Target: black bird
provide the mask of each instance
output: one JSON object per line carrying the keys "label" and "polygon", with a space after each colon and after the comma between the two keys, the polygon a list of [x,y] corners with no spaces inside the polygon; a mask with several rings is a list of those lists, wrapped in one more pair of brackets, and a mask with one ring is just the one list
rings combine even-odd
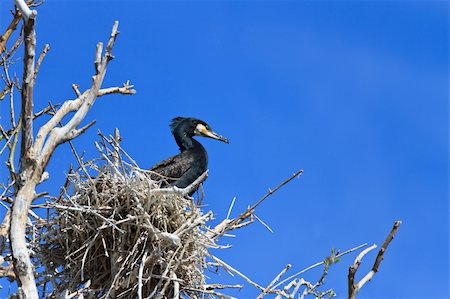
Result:
{"label": "black bird", "polygon": [[203,121],[193,118],[176,117],[172,120],[170,125],[171,131],[181,152],[177,155],[162,161],[153,166],[150,170],[156,173],[150,177],[153,179],[163,179],[169,184],[180,188],[184,188],[188,186],[207,170],[208,158],[206,150],[193,136],[198,136],[212,138],[223,142],[228,143],[228,139],[212,131],[209,125]]}

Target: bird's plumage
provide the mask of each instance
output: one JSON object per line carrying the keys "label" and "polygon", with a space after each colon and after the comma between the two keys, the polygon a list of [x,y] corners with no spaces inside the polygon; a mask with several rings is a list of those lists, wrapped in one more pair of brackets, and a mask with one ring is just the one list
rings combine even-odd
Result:
{"label": "bird's plumage", "polygon": [[173,119],[170,125],[171,130],[177,144],[181,152],[177,155],[164,160],[153,166],[150,170],[154,172],[152,179],[162,180],[168,184],[182,188],[187,187],[206,171],[208,166],[208,156],[206,150],[198,141],[193,138],[194,135],[212,138],[218,140],[228,143],[227,139],[212,131],[208,124],[198,119],[192,118],[177,117]]}

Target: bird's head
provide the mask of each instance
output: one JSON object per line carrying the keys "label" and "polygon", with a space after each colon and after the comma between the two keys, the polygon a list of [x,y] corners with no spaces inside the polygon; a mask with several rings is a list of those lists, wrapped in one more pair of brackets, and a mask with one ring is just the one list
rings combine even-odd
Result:
{"label": "bird's head", "polygon": [[230,143],[228,139],[214,132],[209,125],[205,122],[195,118],[191,118],[177,117],[172,120],[170,127],[173,135],[177,138],[176,136],[187,136],[191,137],[196,136],[206,137],[218,140],[226,143]]}

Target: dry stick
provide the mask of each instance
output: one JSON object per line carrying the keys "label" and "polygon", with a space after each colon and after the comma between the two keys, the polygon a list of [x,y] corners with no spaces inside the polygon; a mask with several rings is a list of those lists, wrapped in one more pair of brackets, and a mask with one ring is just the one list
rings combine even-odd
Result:
{"label": "dry stick", "polygon": [[142,299],[142,289],[143,285],[142,280],[144,267],[145,265],[145,261],[147,257],[148,251],[148,249],[146,249],[142,257],[140,266],[138,274],[138,289],[137,294],[139,299]]}
{"label": "dry stick", "polygon": [[262,225],[271,233],[273,233],[273,231],[268,224],[267,224],[255,214],[254,215],[255,219],[259,221],[261,225]]}
{"label": "dry stick", "polygon": [[[326,261],[321,261],[306,268],[290,276],[277,284],[273,287],[275,289],[281,285],[294,278],[312,269],[324,264],[325,262]],[[367,243],[365,243],[345,251],[335,256],[335,259],[339,258],[345,255],[360,249],[367,246]]]}
{"label": "dry stick", "polygon": [[[161,276],[166,276],[172,266],[171,265],[179,251],[181,250],[181,259],[183,254],[184,256],[185,246],[178,246],[173,253],[168,262],[166,267]],[[162,280],[160,280],[156,285],[151,293],[146,299],[149,298],[157,298],[159,297],[155,296],[162,283]],[[162,290],[158,292],[160,293],[158,294],[163,294],[163,290]],[[169,276],[169,281],[168,279],[167,283],[170,283],[170,279],[171,279]],[[166,284],[164,284],[163,288],[165,288]]]}
{"label": "dry stick", "polygon": [[305,283],[304,279],[299,279],[301,280],[296,280],[294,283],[294,287],[293,291],[289,294],[288,298],[294,298],[296,294],[297,294],[299,290],[302,285],[305,285],[306,281]]}
{"label": "dry stick", "polygon": [[113,280],[109,289],[104,298],[106,299],[109,298],[110,294],[113,290],[115,284],[118,279],[119,279],[120,275],[125,268],[125,267],[128,262],[128,261],[134,253],[138,246],[144,241],[142,237],[138,239],[138,240],[134,245],[131,252],[128,254],[125,260],[122,264],[118,272],[115,276]]}
{"label": "dry stick", "polygon": [[173,290],[173,298],[171,299],[179,299],[180,288],[179,283],[177,280],[177,277],[175,273],[173,272],[172,271],[170,277],[172,280],[174,285]]}
{"label": "dry stick", "polygon": [[82,94],[81,93],[79,90],[79,85],[77,84],[72,84],[72,87],[74,91],[78,98],[81,97]]}
{"label": "dry stick", "polygon": [[12,34],[16,29],[21,19],[21,14],[19,10],[16,10],[13,19],[6,30],[2,35],[0,38],[0,54],[2,54],[6,49],[6,44]]}
{"label": "dry stick", "polygon": [[260,299],[264,297],[278,280],[291,268],[291,264],[288,264],[273,280],[264,290],[257,298],[258,299]]}
{"label": "dry stick", "polygon": [[100,233],[100,231],[98,231],[94,236],[92,240],[93,241],[90,241],[88,246],[87,247],[86,251],[85,251],[82,259],[81,268],[81,281],[84,281],[84,267],[87,256],[89,251],[95,243],[95,241],[99,235]]}
{"label": "dry stick", "polygon": [[135,86],[133,85],[128,84],[131,82],[127,81],[126,83],[123,83],[123,87],[116,87],[104,88],[99,90],[98,97],[99,97],[110,94],[115,94],[132,95],[136,93],[137,92],[133,89],[131,89]]}
{"label": "dry stick", "polygon": [[195,181],[185,188],[179,188],[175,186],[164,188],[149,190],[148,194],[150,195],[165,194],[178,194],[185,197],[187,196],[197,188],[201,183],[207,179],[208,175],[208,170],[206,170],[202,175],[198,177]]}
{"label": "dry stick", "polygon": [[43,60],[50,49],[49,44],[45,44],[44,48],[41,53],[36,64],[35,71],[34,70],[33,80],[36,80],[36,78]]}
{"label": "dry stick", "polygon": [[[134,167],[139,168],[138,164],[134,161],[130,155],[121,147],[119,143],[116,144],[117,147],[134,166]],[[101,138],[106,140],[106,138],[101,131],[98,131],[98,134]]]}
{"label": "dry stick", "polygon": [[14,101],[14,85],[12,84],[8,85],[10,86],[10,112],[11,124],[14,129],[16,126],[15,114]]}
{"label": "dry stick", "polygon": [[220,259],[210,254],[208,254],[212,260],[213,259],[216,262],[222,267],[226,270],[228,271],[236,274],[245,280],[251,285],[263,292],[265,289],[261,286],[258,284],[254,282],[249,278],[243,274],[226,263]]}
{"label": "dry stick", "polygon": [[230,205],[227,215],[225,219],[229,219],[229,218],[231,214],[231,212],[233,208],[234,204],[236,200],[236,197],[234,197]]}
{"label": "dry stick", "polygon": [[20,30],[20,34],[15,43],[7,53],[2,57],[2,62],[1,60],[0,65],[2,64],[6,64],[7,60],[14,54],[21,44],[22,42],[23,36],[23,32],[24,31]]}
{"label": "dry stick", "polygon": [[270,196],[295,178],[300,176],[303,172],[303,170],[299,170],[287,179],[280,184],[273,190],[269,189],[269,192],[267,193],[259,200],[236,218],[230,221],[226,219],[221,223],[216,226],[217,230],[214,228],[215,233],[216,234],[210,237],[214,239],[221,236],[229,230],[233,229],[243,221],[248,218],[253,214],[255,209],[265,200]]}
{"label": "dry stick", "polygon": [[289,294],[288,296],[287,292],[298,283],[304,283],[304,279],[302,278],[300,279],[295,279],[290,282],[285,286],[284,286],[282,291],[277,295],[275,299],[279,299],[283,297],[289,297]]}
{"label": "dry stick", "polygon": [[14,136],[14,138],[10,148],[7,165],[10,171],[10,175],[13,179],[14,178],[16,170],[15,171],[14,159],[17,146],[19,137],[19,135],[17,132]]}
{"label": "dry stick", "polygon": [[[248,209],[249,210],[255,210],[257,206],[261,204],[264,200],[277,191],[285,185],[295,178],[296,178],[303,174],[304,171],[303,170],[299,170],[290,177],[283,182],[274,189],[273,190],[269,189],[269,192],[264,196],[261,199]],[[246,214],[245,212],[244,214]]]}
{"label": "dry stick", "polygon": [[[207,284],[203,285],[204,290],[224,289],[234,289],[232,288],[238,289],[242,289],[243,287],[243,286],[238,284],[234,285],[230,285],[214,284]],[[196,290],[200,291],[201,290],[195,289]]]}
{"label": "dry stick", "polygon": [[361,253],[355,260],[354,264],[349,268],[348,281],[348,299],[355,299],[357,294],[364,285],[373,278],[373,277],[378,271],[378,269],[384,257],[384,254],[388,247],[390,243],[393,239],[399,228],[401,224],[401,221],[396,221],[393,226],[390,232],[379,251],[373,266],[371,270],[355,285],[354,283],[355,275],[363,257],[371,250],[376,249],[376,244]]}

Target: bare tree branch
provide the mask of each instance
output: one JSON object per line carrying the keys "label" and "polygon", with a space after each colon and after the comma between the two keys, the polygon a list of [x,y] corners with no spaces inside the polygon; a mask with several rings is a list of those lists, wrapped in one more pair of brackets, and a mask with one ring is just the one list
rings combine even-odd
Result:
{"label": "bare tree branch", "polygon": [[210,233],[210,238],[217,238],[225,234],[226,232],[240,227],[239,225],[243,223],[243,221],[253,216],[256,208],[265,200],[270,196],[295,178],[301,176],[304,170],[299,170],[284,181],[275,188],[273,190],[271,189],[260,199],[254,204],[248,208],[236,218],[231,220],[232,219],[225,219],[214,228]]}
{"label": "bare tree branch", "polygon": [[[21,113],[22,119],[22,127],[21,158],[22,169],[28,168],[34,158],[30,151],[33,141],[33,95],[34,84],[35,56],[36,38],[34,26],[35,24],[35,14],[31,14],[25,18],[27,18],[24,28],[25,53],[24,56],[24,67],[22,87],[21,91],[22,101]],[[21,7],[22,15],[25,16],[28,12],[23,11]],[[24,2],[22,1],[16,1],[16,4],[20,7],[17,2]],[[25,3],[24,4],[28,10],[29,10]]]}
{"label": "bare tree branch", "polygon": [[133,89],[131,89],[135,86],[129,84],[129,81],[125,82],[127,83],[123,83],[123,87],[112,87],[108,88],[100,89],[98,93],[98,97],[99,97],[110,94],[114,94],[131,95],[135,94],[137,92]]}
{"label": "bare tree branch", "polygon": [[0,54],[2,54],[6,49],[6,44],[14,31],[15,31],[21,19],[21,14],[19,10],[16,10],[14,15],[13,19],[9,25],[7,29],[0,38]]}
{"label": "bare tree branch", "polygon": [[[275,285],[274,288],[276,288],[287,282],[312,269],[322,265],[326,262],[325,261],[321,261],[310,266],[292,275]],[[345,251],[341,253],[336,255],[335,258],[339,258],[345,255],[360,249],[368,245],[365,243]]]}
{"label": "bare tree branch", "polygon": [[378,253],[376,259],[372,268],[359,282],[355,284],[355,275],[362,261],[362,258],[368,253],[373,250],[377,247],[375,244],[369,247],[360,253],[355,260],[354,264],[349,268],[348,281],[348,299],[355,299],[357,295],[360,290],[366,283],[372,279],[374,275],[378,272],[378,269],[383,259],[385,251],[386,251],[390,243],[393,239],[399,228],[401,224],[401,221],[396,221],[394,224],[392,229],[387,237]]}
{"label": "bare tree branch", "polygon": [[[26,243],[25,232],[29,207],[35,198],[35,187],[42,182],[43,174],[51,156],[58,145],[77,137],[94,124],[94,121],[83,127],[78,128],[98,96],[106,71],[108,63],[112,58],[112,48],[118,33],[118,22],[115,22],[108,43],[105,54],[101,57],[102,43],[97,44],[96,57],[96,73],[93,77],[91,88],[87,90],[75,100],[65,102],[45,125],[41,127],[33,144],[33,137],[32,122],[34,117],[33,110],[33,93],[34,79],[47,50],[47,45],[39,59],[38,64],[35,71],[35,43],[36,45],[34,26],[36,14],[27,7],[24,2],[19,0],[15,2],[20,9],[25,21],[24,37],[25,41],[24,71],[22,87],[22,109],[21,116],[22,144],[20,157],[21,161],[21,167],[19,175],[20,179],[16,196],[12,207],[10,237],[14,266],[21,293],[27,298],[38,298],[33,269]],[[67,124],[61,127],[57,127],[58,123],[70,112],[75,112]]]}
{"label": "bare tree branch", "polygon": [[40,67],[41,64],[46,55],[50,49],[50,46],[47,44],[45,44],[44,48],[41,53],[38,59],[35,69],[34,73],[33,80],[35,80],[39,71]]}
{"label": "bare tree branch", "polygon": [[24,19],[25,23],[26,23],[31,19],[35,18],[37,14],[37,11],[33,10],[30,10],[29,6],[27,4],[24,0],[14,0],[15,3],[22,15]]}
{"label": "bare tree branch", "polygon": [[24,61],[24,67],[22,87],[22,106],[21,110],[22,138],[20,158],[21,163],[19,189],[12,207],[10,237],[11,249],[13,256],[14,269],[20,289],[26,298],[38,298],[38,294],[35,282],[34,271],[26,244],[25,231],[29,207],[34,197],[34,189],[37,183],[30,180],[35,162],[35,158],[30,150],[32,146],[33,138],[32,122],[33,120],[33,110],[34,64],[36,39],[34,27],[36,12],[30,10],[24,1],[16,0],[16,4],[21,12],[25,22],[24,31],[25,48]]}
{"label": "bare tree branch", "polygon": [[148,194],[168,194],[172,193],[174,194],[178,194],[182,196],[187,197],[193,192],[197,189],[200,184],[207,179],[208,175],[208,170],[207,170],[188,186],[184,188],[179,188],[175,186],[173,186],[165,188],[150,190]]}
{"label": "bare tree branch", "polygon": [[275,283],[291,268],[291,264],[288,264],[272,281],[264,290],[257,298],[258,299],[260,299],[264,297],[272,288]]}
{"label": "bare tree branch", "polygon": [[[4,49],[4,53],[6,53],[2,56],[2,60],[0,61],[0,65],[7,66],[8,59],[14,54],[21,44],[22,42],[23,32],[21,29],[20,32],[19,36],[14,44],[9,51],[6,51],[6,49]],[[3,94],[2,92],[2,96],[1,94],[0,99],[2,98]],[[19,16],[19,20],[20,22],[20,18]]]}

